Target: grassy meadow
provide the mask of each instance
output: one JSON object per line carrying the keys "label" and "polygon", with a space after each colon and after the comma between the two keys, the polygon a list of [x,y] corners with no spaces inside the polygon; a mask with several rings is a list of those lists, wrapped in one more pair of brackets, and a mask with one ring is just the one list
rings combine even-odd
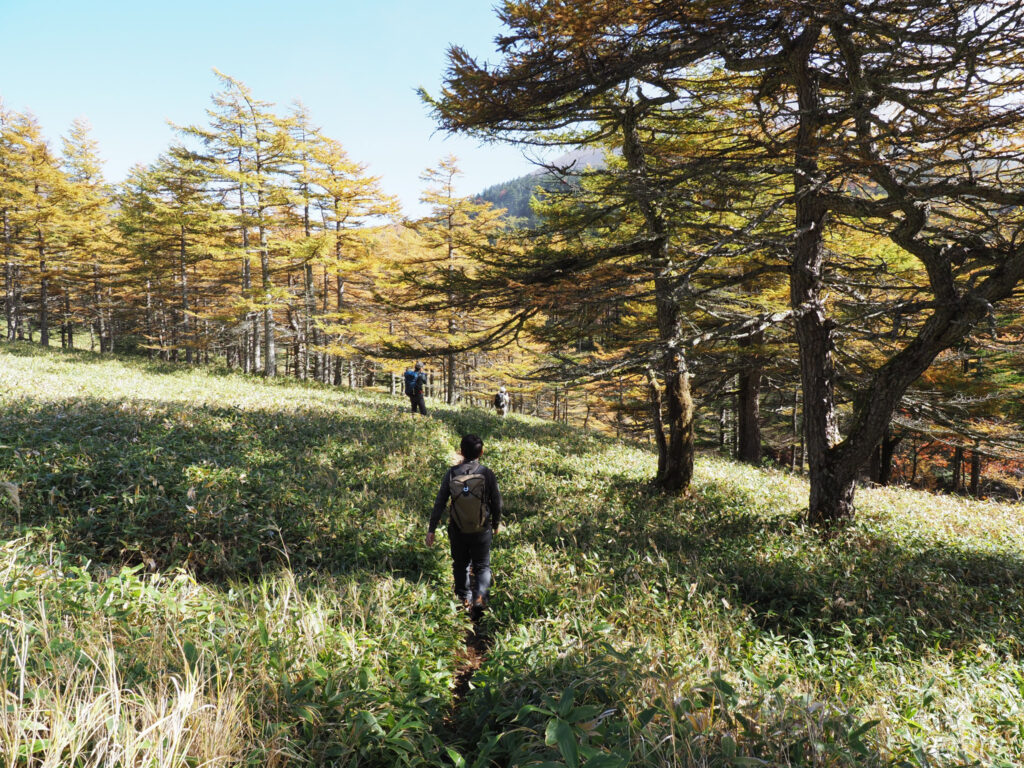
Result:
{"label": "grassy meadow", "polygon": [[[690,496],[665,499],[648,488],[656,457],[646,450],[550,422],[432,404],[431,418],[412,417],[405,398],[134,360],[0,344],[0,766],[567,766],[1018,766],[1024,763],[1024,507],[895,489],[861,489],[856,524],[826,539],[801,524],[807,486],[800,477],[702,456]],[[428,550],[422,540],[437,484],[463,431],[480,433],[506,500],[507,524],[495,538],[492,605],[482,622],[489,649],[466,692],[454,693],[471,624],[452,601],[446,536]]]}

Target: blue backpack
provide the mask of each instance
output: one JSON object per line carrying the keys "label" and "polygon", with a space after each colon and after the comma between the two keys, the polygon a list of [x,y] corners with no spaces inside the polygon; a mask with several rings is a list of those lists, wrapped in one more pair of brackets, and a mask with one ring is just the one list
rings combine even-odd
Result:
{"label": "blue backpack", "polygon": [[408,370],[404,372],[405,391],[406,395],[411,396],[419,394],[422,390],[421,374],[413,370]]}

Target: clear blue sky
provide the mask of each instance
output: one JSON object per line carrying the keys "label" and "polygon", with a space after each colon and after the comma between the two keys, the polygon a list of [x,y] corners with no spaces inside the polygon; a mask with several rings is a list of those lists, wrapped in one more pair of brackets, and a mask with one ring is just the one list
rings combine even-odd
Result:
{"label": "clear blue sky", "polygon": [[150,163],[175,138],[167,120],[180,124],[203,122],[211,94],[219,88],[212,67],[246,83],[258,98],[276,103],[283,110],[298,98],[327,135],[341,142],[353,159],[367,164],[387,192],[398,195],[407,213],[417,214],[420,172],[451,152],[459,158],[464,174],[458,190],[465,195],[533,170],[519,150],[440,134],[414,91],[421,85],[436,93],[444,73],[448,43],[458,43],[482,58],[494,58],[493,38],[502,31],[490,0],[313,0],[300,3],[260,0],[0,0],[0,97],[8,109],[33,112],[55,147],[75,117],[88,119],[104,160],[107,179],[119,182],[134,163]]}

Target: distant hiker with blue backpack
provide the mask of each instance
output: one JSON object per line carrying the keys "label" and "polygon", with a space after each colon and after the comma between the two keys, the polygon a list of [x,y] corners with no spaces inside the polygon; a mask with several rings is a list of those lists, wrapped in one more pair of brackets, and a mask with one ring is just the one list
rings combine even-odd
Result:
{"label": "distant hiker with blue backpack", "polygon": [[[490,553],[493,534],[497,533],[502,513],[502,500],[493,471],[478,461],[484,450],[481,437],[470,434],[462,438],[459,451],[464,460],[446,472],[440,486],[429,522],[426,544],[432,546],[435,539],[435,531],[446,509],[449,513],[448,532],[453,563],[454,591],[465,607],[477,615],[485,608],[491,582]],[[475,577],[475,585],[471,579],[471,572]]]}
{"label": "distant hiker with blue backpack", "polygon": [[407,369],[404,373],[404,385],[405,393],[410,399],[412,413],[419,411],[423,416],[427,415],[424,396],[424,391],[427,381],[427,377],[423,370],[423,364],[420,362],[416,362],[413,369]]}

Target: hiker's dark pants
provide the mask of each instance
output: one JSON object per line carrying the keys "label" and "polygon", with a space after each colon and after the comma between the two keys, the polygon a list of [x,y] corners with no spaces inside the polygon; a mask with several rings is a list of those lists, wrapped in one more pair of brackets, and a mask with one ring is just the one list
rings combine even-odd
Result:
{"label": "hiker's dark pants", "polygon": [[[451,554],[453,561],[454,590],[458,599],[473,600],[479,595],[486,601],[492,579],[490,564],[490,554],[493,531],[489,528],[483,532],[469,534],[460,532],[455,526],[450,524],[448,528]],[[474,573],[476,578],[475,589],[471,584],[470,573]]]}
{"label": "hiker's dark pants", "polygon": [[424,395],[422,392],[416,395],[410,395],[409,397],[411,405],[411,409],[412,413],[416,413],[418,411],[423,415],[427,415]]}

